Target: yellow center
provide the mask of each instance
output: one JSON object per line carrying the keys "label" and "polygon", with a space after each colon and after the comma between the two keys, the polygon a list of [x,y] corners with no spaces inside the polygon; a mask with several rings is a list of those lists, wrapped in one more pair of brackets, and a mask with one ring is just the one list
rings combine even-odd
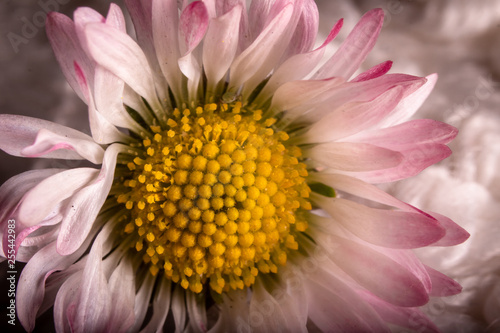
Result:
{"label": "yellow center", "polygon": [[207,281],[211,289],[219,293],[252,285],[259,273],[277,272],[278,265],[285,265],[289,251],[299,248],[294,235],[305,230],[308,224],[295,213],[300,209],[312,209],[308,199],[310,190],[305,181],[307,174],[306,166],[298,160],[302,154],[298,147],[286,145],[288,134],[274,130],[275,118],[264,119],[261,111],[246,111],[239,102],[230,105],[209,104],[190,110],[174,110],[165,127],[151,126],[151,133],[137,148],[144,153],[126,160],[126,169],[120,182],[122,189],[116,200],[127,208],[127,212],[123,230],[124,234],[133,234],[135,251],[141,253],[152,274],[157,275],[162,269],[167,278],[194,292],[201,292]]}

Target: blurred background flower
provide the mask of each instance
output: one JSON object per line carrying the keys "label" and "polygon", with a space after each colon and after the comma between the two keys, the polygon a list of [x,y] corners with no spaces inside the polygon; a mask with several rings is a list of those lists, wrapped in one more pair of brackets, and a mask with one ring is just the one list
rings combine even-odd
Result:
{"label": "blurred background flower", "polygon": [[[435,72],[439,74],[438,85],[415,117],[444,121],[459,128],[459,137],[450,145],[455,154],[439,164],[432,166],[414,178],[390,185],[386,190],[400,199],[423,209],[435,211],[448,216],[468,230],[472,236],[466,243],[452,248],[426,249],[418,253],[427,264],[458,280],[464,287],[463,294],[431,302],[425,310],[444,332],[500,332],[500,202],[500,63],[500,2],[496,0],[412,0],[357,0],[316,0],[320,10],[321,30],[325,36],[335,21],[344,16],[345,24],[338,39],[339,43],[364,13],[372,8],[383,8],[386,14],[386,21],[378,41],[365,64],[365,69],[388,59],[395,61],[391,72],[401,72],[422,76]],[[3,113],[21,114],[54,121],[89,133],[85,104],[80,100],[65,81],[46,38],[43,20],[47,10],[56,10],[70,16],[76,7],[89,6],[102,13],[106,13],[110,0],[83,0],[5,0],[0,5],[0,106]],[[12,157],[0,151],[0,174],[1,182],[25,170],[42,167],[76,167],[73,161],[56,162],[65,165],[51,165],[52,161],[29,160]],[[1,291],[2,306],[8,290],[5,278],[5,265],[1,265]],[[47,314],[45,322],[37,323],[37,331],[51,330],[52,314]],[[122,1],[115,1],[122,7]],[[21,263],[16,266],[20,272]]]}

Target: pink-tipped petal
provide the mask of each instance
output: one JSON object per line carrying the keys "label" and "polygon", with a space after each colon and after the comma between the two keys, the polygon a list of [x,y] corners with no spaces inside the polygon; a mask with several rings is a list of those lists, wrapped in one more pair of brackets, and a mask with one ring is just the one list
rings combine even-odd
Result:
{"label": "pink-tipped petal", "polygon": [[410,145],[429,143],[447,144],[457,136],[458,130],[453,126],[437,121],[429,119],[416,119],[391,127],[361,133],[349,139],[359,142],[364,142],[373,144],[391,149],[395,149]]}
{"label": "pink-tipped petal", "polygon": [[[73,15],[74,19],[74,24],[75,30],[79,40],[81,47],[86,54],[90,54],[88,48],[84,30],[86,25],[90,23],[105,23],[106,20],[100,13],[93,9],[88,7],[80,7],[75,10]],[[84,73],[91,79],[93,78],[93,73]],[[75,59],[75,62],[81,63],[81,62]],[[93,83],[93,79],[90,82],[91,86]]]}
{"label": "pink-tipped petal", "polygon": [[367,246],[339,237],[334,237],[336,244],[336,250],[331,252],[330,256],[336,264],[362,286],[384,300],[395,305],[407,307],[414,306],[421,306],[427,303],[429,299],[426,289],[421,280],[399,263],[377,251]]}
{"label": "pink-tipped petal", "polygon": [[366,71],[360,74],[353,79],[352,82],[358,82],[370,80],[381,76],[385,74],[391,69],[393,62],[391,61],[386,61],[382,63],[374,66]]}
{"label": "pink-tipped petal", "polygon": [[12,218],[17,207],[25,194],[45,179],[63,170],[59,169],[42,169],[40,170],[32,170],[21,173],[9,179],[0,186],[0,228],[7,227],[7,221]]}
{"label": "pink-tipped petal", "polygon": [[297,108],[287,111],[301,116],[310,122],[314,122],[318,121],[329,113],[343,105],[353,102],[366,102],[372,100],[392,88],[398,86],[404,88],[404,98],[412,93],[425,83],[427,79],[423,78],[401,74],[387,74],[380,77],[365,81],[357,82],[348,82],[334,89],[327,90],[326,92],[316,97],[312,102]]}
{"label": "pink-tipped petal", "polygon": [[346,172],[345,174],[354,176],[370,183],[385,183],[408,178],[416,175],[426,168],[446,158],[451,155],[451,150],[446,145],[438,144],[423,144],[421,145],[414,145],[400,152],[404,157],[402,163],[395,167],[384,169],[365,172],[360,172],[354,173]]}
{"label": "pink-tipped petal", "polygon": [[309,311],[308,315],[311,321],[323,332],[390,332],[375,312],[366,305],[348,286],[340,282],[333,279],[331,285],[339,282],[343,288],[329,288],[314,281],[306,281],[305,286],[307,291],[309,307]]}
{"label": "pink-tipped petal", "polygon": [[126,32],[126,25],[125,18],[121,9],[117,4],[111,3],[110,6],[108,13],[106,17],[106,24],[107,24],[123,32]]}
{"label": "pink-tipped petal", "polygon": [[95,179],[93,183],[82,189],[72,197],[70,202],[68,203],[64,218],[61,225],[61,230],[57,242],[57,246],[58,252],[62,255],[67,255],[72,253],[79,248],[89,233],[102,206],[107,197],[113,181],[117,155],[127,147],[114,144],[107,148],[104,158],[103,164],[99,176]]}
{"label": "pink-tipped petal", "polygon": [[183,52],[180,53],[185,55],[192,52],[195,47],[201,42],[208,28],[209,17],[206,7],[202,1],[195,1],[188,5],[183,11],[180,16],[179,25],[179,32],[181,39],[184,43]]}
{"label": "pink-tipped petal", "polygon": [[382,119],[397,105],[403,96],[403,88],[399,87],[394,87],[373,100],[368,102],[349,103],[333,111],[318,122],[312,125],[304,135],[305,142],[316,143],[334,141],[358,133],[376,125]]}
{"label": "pink-tipped petal", "polygon": [[207,33],[204,39],[203,54],[203,66],[207,77],[208,85],[215,86],[226,74],[230,65],[236,54],[238,43],[239,30],[234,28],[240,22],[242,11],[242,6],[235,6],[232,10],[222,16],[212,19],[210,22]]}
{"label": "pink-tipped petal", "polygon": [[261,93],[259,94],[266,100],[272,96],[280,87],[289,82],[302,79],[312,71],[316,67],[326,51],[326,47],[338,34],[343,24],[343,20],[339,20],[330,32],[325,41],[321,46],[314,50],[309,52],[295,55],[286,60],[276,69]]}
{"label": "pink-tipped petal", "polygon": [[389,116],[380,123],[380,128],[392,126],[396,124],[399,124],[409,119],[420,107],[427,98],[434,87],[438,78],[437,74],[431,74],[425,78],[426,80],[424,84],[411,94],[403,100],[401,102],[393,111]]}
{"label": "pink-tipped petal", "polygon": [[349,172],[364,172],[363,174],[379,173],[391,168],[398,166],[403,160],[403,156],[398,152],[368,144],[364,144],[344,142],[334,142],[328,143],[318,144],[304,153],[311,157],[320,164],[329,168]]}
{"label": "pink-tipped petal", "polygon": [[60,66],[69,84],[82,100],[87,102],[85,97],[80,88],[74,69],[74,62],[78,62],[81,66],[84,72],[89,76],[89,80],[93,82],[93,76],[94,64],[85,53],[77,34],[74,23],[67,16],[54,12],[50,12],[47,16],[46,32]]}
{"label": "pink-tipped petal", "polygon": [[354,234],[364,240],[373,244],[391,248],[408,249],[426,246],[433,243],[442,238],[445,234],[444,228],[435,220],[425,215],[413,212],[392,211],[390,210],[370,208],[361,204],[352,201],[339,198],[334,198],[326,202],[322,205],[327,212],[338,222]]}
{"label": "pink-tipped petal", "polygon": [[360,291],[360,294],[363,299],[371,304],[374,310],[377,311],[381,318],[389,323],[394,324],[398,326],[407,328],[413,331],[435,333],[439,333],[440,331],[430,319],[417,308],[407,307],[399,307],[384,301],[369,292]]}
{"label": "pink-tipped petal", "polygon": [[363,199],[366,199],[389,206],[395,207],[405,211],[411,211],[423,213],[423,212],[410,205],[395,198],[379,188],[373,185],[356,178],[340,174],[326,173],[320,173],[313,176],[315,181],[318,181],[326,184],[337,190],[345,192]]}
{"label": "pink-tipped petal", "polygon": [[444,297],[456,295],[462,291],[462,287],[455,281],[447,276],[432,268],[425,265],[425,267],[431,279],[432,287],[431,291],[430,291],[429,295],[435,297]]}
{"label": "pink-tipped petal", "polygon": [[373,9],[364,15],[334,55],[319,69],[314,78],[318,79],[336,76],[343,77],[347,79],[351,77],[365,59],[375,44],[382,26],[384,17],[384,13],[382,9]]}
{"label": "pink-tipped petal", "polygon": [[460,244],[466,241],[471,235],[464,229],[447,217],[437,213],[431,212],[427,212],[428,214],[437,219],[440,223],[446,230],[446,235],[441,239],[433,244],[433,246],[452,246]]}

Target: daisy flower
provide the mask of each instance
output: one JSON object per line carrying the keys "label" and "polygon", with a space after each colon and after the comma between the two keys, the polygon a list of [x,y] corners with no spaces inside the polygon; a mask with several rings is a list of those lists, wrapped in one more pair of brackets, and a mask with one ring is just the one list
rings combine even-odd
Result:
{"label": "daisy flower", "polygon": [[[77,8],[72,20],[58,13],[49,14],[46,32],[69,84],[88,106],[91,136],[51,122],[21,116],[1,115],[1,149],[14,156],[86,160],[101,167],[33,170],[11,178],[0,189],[2,244],[3,256],[14,247],[18,260],[27,262],[17,285],[17,314],[25,329],[33,331],[37,316],[53,306],[55,327],[58,332],[149,332],[170,329],[193,332],[244,331],[302,331],[318,328],[324,331],[389,331],[396,327],[433,331],[437,328],[417,308],[427,303],[430,296],[447,296],[460,292],[459,284],[420,262],[410,249],[428,246],[449,246],[463,242],[469,235],[445,216],[420,210],[389,195],[374,185],[410,177],[451,154],[446,144],[456,136],[456,128],[433,120],[408,120],[431,91],[437,76],[424,78],[401,74],[389,74],[390,60],[354,76],[358,68],[373,47],[383,23],[383,10],[373,10],[364,15],[332,57],[321,63],[326,48],[341,30],[342,20],[337,22],[322,45],[315,48],[319,15],[313,0],[255,0],[248,7],[243,0],[222,1],[126,0],[135,28],[136,41],[126,34],[124,16],[118,6],[112,4],[106,18],[89,8]],[[15,220],[16,243],[8,242],[8,220]]]}

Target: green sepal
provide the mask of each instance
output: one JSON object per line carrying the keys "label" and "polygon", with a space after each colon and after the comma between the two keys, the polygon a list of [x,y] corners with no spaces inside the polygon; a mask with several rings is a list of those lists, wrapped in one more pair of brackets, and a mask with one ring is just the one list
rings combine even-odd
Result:
{"label": "green sepal", "polygon": [[326,197],[330,197],[331,198],[336,197],[336,193],[334,189],[331,187],[325,184],[321,183],[310,183],[312,184],[308,184],[309,188],[314,192],[317,193]]}

